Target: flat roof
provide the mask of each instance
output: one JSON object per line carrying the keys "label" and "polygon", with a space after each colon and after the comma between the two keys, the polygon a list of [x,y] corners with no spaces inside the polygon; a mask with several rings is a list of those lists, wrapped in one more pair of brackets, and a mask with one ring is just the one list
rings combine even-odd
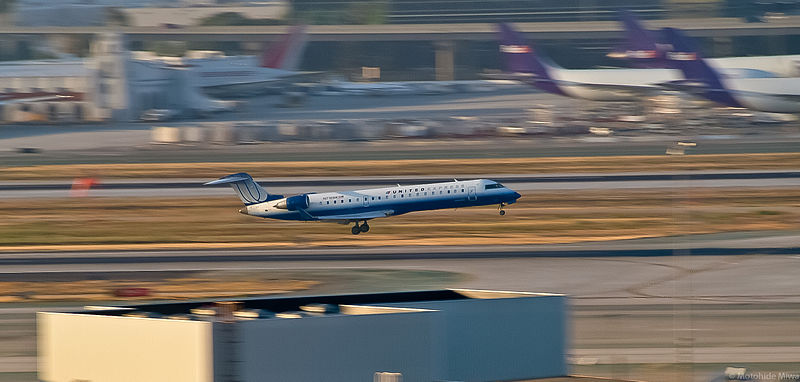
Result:
{"label": "flat roof", "polygon": [[287,297],[271,297],[232,299],[217,299],[197,301],[94,307],[87,307],[88,311],[79,313],[89,314],[119,316],[129,314],[134,311],[155,314],[159,316],[185,315],[191,313],[193,309],[209,307],[217,303],[237,303],[237,310],[262,310],[274,313],[301,311],[301,307],[316,304],[335,306],[344,306],[424,302],[468,300],[557,296],[562,296],[557,294],[460,289],[445,289],[437,290],[378,293],[331,295]]}
{"label": "flat roof", "polygon": [[84,77],[88,76],[90,72],[83,60],[68,60],[62,61],[54,60],[52,61],[13,61],[0,63],[0,78],[42,77]]}

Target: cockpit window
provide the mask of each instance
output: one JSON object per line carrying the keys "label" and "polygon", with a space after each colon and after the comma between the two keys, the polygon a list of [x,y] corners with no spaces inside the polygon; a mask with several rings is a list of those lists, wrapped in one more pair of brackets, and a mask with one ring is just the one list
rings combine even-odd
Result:
{"label": "cockpit window", "polygon": [[485,189],[487,190],[489,189],[504,188],[504,186],[503,185],[499,183],[494,183],[496,184],[489,184],[485,185]]}

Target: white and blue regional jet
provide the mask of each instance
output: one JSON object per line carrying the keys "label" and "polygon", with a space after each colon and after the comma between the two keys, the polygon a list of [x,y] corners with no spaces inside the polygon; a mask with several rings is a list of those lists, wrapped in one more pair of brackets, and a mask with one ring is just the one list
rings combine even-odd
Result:
{"label": "white and blue regional jet", "polygon": [[500,209],[500,216],[505,214],[504,207],[515,202],[521,195],[497,182],[484,179],[413,185],[339,192],[315,193],[307,193],[288,197],[270,194],[254,181],[252,177],[245,173],[236,173],[204,184],[207,185],[230,184],[246,206],[238,212],[259,217],[284,220],[337,222],[343,224],[355,223],[351,230],[354,235],[369,231],[368,220],[404,214],[410,212],[498,204]]}

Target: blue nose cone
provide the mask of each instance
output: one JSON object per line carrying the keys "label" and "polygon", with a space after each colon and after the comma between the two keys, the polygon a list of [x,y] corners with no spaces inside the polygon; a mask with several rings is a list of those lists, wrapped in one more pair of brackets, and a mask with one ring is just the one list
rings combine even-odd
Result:
{"label": "blue nose cone", "polygon": [[520,198],[521,196],[522,195],[516,192],[514,192],[513,195],[513,197],[515,200]]}

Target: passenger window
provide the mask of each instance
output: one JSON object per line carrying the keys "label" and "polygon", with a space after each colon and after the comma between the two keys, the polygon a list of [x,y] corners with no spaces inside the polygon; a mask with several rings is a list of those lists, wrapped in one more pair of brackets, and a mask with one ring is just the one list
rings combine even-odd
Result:
{"label": "passenger window", "polygon": [[330,204],[330,201],[327,201],[326,204]]}

